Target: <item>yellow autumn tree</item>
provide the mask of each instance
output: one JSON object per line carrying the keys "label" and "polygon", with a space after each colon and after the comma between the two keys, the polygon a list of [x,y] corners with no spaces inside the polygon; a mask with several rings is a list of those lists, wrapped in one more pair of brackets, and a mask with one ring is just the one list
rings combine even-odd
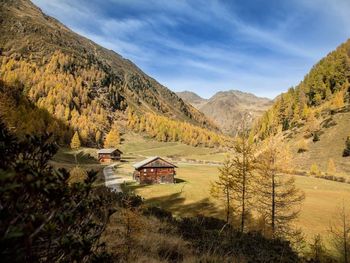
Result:
{"label": "yellow autumn tree", "polygon": [[327,168],[327,174],[330,175],[335,175],[336,171],[336,167],[334,162],[333,159],[329,159],[328,161]]}
{"label": "yellow autumn tree", "polygon": [[76,150],[80,148],[81,146],[80,138],[79,137],[79,133],[76,131],[73,136],[71,140],[70,147],[71,145],[71,149]]}
{"label": "yellow autumn tree", "polygon": [[107,135],[104,142],[104,147],[106,148],[110,148],[117,147],[120,143],[120,133],[118,127],[115,125],[113,125],[110,131]]}

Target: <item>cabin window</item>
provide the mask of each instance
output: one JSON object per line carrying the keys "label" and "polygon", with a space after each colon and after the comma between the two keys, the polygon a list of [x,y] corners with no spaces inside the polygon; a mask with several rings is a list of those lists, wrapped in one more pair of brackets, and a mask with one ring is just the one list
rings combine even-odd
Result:
{"label": "cabin window", "polygon": [[151,169],[151,172],[155,171],[153,170],[155,169]]}
{"label": "cabin window", "polygon": [[146,170],[148,169],[144,169],[144,172],[148,171]]}

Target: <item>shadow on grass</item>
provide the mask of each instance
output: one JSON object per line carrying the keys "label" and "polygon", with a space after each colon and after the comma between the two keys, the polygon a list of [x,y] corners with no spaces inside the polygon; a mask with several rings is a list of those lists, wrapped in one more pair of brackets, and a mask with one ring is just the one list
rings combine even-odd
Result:
{"label": "shadow on grass", "polygon": [[[221,218],[225,212],[221,209],[219,209],[217,205],[212,202],[209,198],[204,198],[198,201],[189,203],[188,201],[186,204],[186,198],[183,191],[183,187],[179,192],[168,195],[164,195],[156,197],[151,198],[147,198],[144,200],[146,205],[150,207],[158,207],[166,210],[171,212],[175,215],[183,217],[193,216],[200,215],[216,217]],[[129,182],[122,185],[123,191],[128,191],[133,192],[138,189],[152,187],[152,185],[141,185],[137,183],[133,182]]]}
{"label": "shadow on grass", "polygon": [[188,182],[187,181],[179,178],[175,178],[175,184],[182,183]]}
{"label": "shadow on grass", "polygon": [[162,196],[146,199],[145,201],[146,205],[159,207],[174,213],[174,214],[182,217],[202,215],[206,216],[219,217],[223,215],[223,211],[217,207],[214,203],[209,200],[209,198],[204,198],[196,202],[186,203],[186,198],[182,195],[182,191],[177,193],[171,194],[166,196]]}
{"label": "shadow on grass", "polygon": [[[94,157],[87,153],[85,153],[82,151],[81,151],[76,155],[78,163],[83,164],[100,164],[100,162]],[[73,159],[74,158],[74,154],[72,154]]]}

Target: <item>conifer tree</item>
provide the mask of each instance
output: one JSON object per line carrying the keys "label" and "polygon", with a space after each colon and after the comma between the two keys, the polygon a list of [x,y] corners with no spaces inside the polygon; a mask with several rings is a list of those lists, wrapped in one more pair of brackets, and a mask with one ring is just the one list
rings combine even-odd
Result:
{"label": "conifer tree", "polygon": [[346,140],[345,144],[345,148],[343,152],[343,157],[347,157],[350,156],[350,135],[349,135]]}
{"label": "conifer tree", "polygon": [[259,176],[257,182],[256,190],[257,208],[263,218],[266,218],[266,221],[270,229],[272,237],[277,237],[286,236],[291,229],[290,224],[293,220],[297,218],[299,211],[299,207],[304,198],[304,194],[295,186],[295,181],[293,177],[288,178],[284,173],[290,169],[290,154],[286,146],[270,139],[266,143],[266,148],[263,153],[259,155],[257,168]]}
{"label": "conifer tree", "polygon": [[219,168],[219,172],[220,172],[218,180],[212,183],[211,187],[210,192],[213,197],[223,201],[224,205],[225,205],[226,215],[226,222],[229,223],[232,218],[233,200],[234,191],[233,184],[233,165],[230,159],[227,157],[222,167]]}
{"label": "conifer tree", "polygon": [[240,231],[242,232],[245,230],[247,217],[252,207],[251,201],[253,196],[252,181],[253,177],[252,173],[256,167],[256,160],[254,155],[256,150],[254,145],[253,140],[249,135],[249,131],[248,131],[245,118],[243,118],[241,125],[240,131],[237,137],[234,142],[233,146],[234,152],[232,160],[232,164],[233,168],[232,176],[234,191],[235,191],[234,200],[236,201],[240,216]]}
{"label": "conifer tree", "polygon": [[104,142],[104,146],[105,148],[109,148],[118,147],[118,146],[120,143],[120,133],[118,127],[115,125],[113,125],[110,131],[107,135]]}
{"label": "conifer tree", "polygon": [[337,213],[334,220],[331,225],[330,230],[330,232],[332,236],[332,240],[334,248],[335,248],[339,255],[339,261],[341,262],[348,263],[350,260],[350,214],[346,207],[345,208],[345,203],[343,202],[342,206]]}
{"label": "conifer tree", "polygon": [[329,159],[327,165],[327,174],[330,175],[335,175],[336,171],[336,167],[334,162],[333,159]]}
{"label": "conifer tree", "polygon": [[73,136],[71,140],[70,147],[71,145],[71,149],[76,150],[80,148],[81,146],[81,144],[78,131],[76,131]]}

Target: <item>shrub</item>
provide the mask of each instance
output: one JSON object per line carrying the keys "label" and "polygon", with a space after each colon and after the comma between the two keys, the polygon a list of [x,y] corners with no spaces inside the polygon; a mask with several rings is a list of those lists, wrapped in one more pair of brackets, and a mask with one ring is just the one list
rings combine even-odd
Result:
{"label": "shrub", "polygon": [[315,164],[312,164],[310,168],[309,175],[316,176],[321,176],[321,173],[317,165],[318,164],[313,163]]}
{"label": "shrub", "polygon": [[345,148],[343,152],[343,157],[347,157],[350,156],[350,136],[348,136],[346,141],[345,144]]}
{"label": "shrub", "polygon": [[305,139],[303,139],[299,141],[298,144],[298,151],[296,152],[301,153],[308,151],[309,149],[307,142]]}

